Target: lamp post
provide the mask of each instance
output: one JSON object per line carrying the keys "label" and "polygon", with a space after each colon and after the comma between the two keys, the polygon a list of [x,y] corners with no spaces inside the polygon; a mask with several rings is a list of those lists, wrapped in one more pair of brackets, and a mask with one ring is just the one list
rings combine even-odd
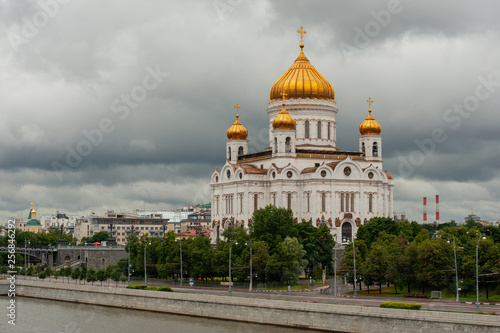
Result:
{"label": "lamp post", "polygon": [[[476,232],[476,310],[478,313],[479,309],[479,292],[478,273],[478,255],[479,237],[477,229]],[[483,237],[482,237],[483,240],[487,238]]]}
{"label": "lamp post", "polygon": [[130,269],[131,269],[130,257],[131,255],[130,236],[133,234],[134,234],[134,225],[132,225],[130,229],[130,230],[127,231],[127,235],[128,251],[128,283],[130,283],[131,275]]}
{"label": "lamp post", "polygon": [[[229,245],[229,283],[228,296],[232,296],[231,286],[232,282],[231,267],[231,254],[232,244],[232,240],[230,240]],[[235,244],[238,244],[236,241]]]}
{"label": "lamp post", "polygon": [[180,254],[180,286],[182,286],[183,275],[182,258],[182,238],[179,238]]}
{"label": "lamp post", "polygon": [[356,275],[356,266],[355,253],[356,255],[355,246],[355,242],[354,237],[352,237],[353,249],[353,254],[354,272],[354,297],[358,296],[357,295],[357,288],[356,284],[357,282]]}
{"label": "lamp post", "polygon": [[[458,279],[457,261],[457,257],[455,243],[455,237],[453,237],[453,241],[454,257],[455,268],[456,278],[456,302],[459,302],[459,296]],[[449,240],[448,243],[450,243]]]}
{"label": "lamp post", "polygon": [[337,301],[337,254],[336,256],[337,250],[337,244],[335,244],[334,249],[334,303],[338,302]]}
{"label": "lamp post", "polygon": [[253,286],[253,280],[252,263],[252,242],[251,238],[249,242],[250,246],[250,277],[249,292],[252,292]]}
{"label": "lamp post", "polygon": [[[147,267],[146,254],[146,250],[148,243],[149,242],[145,241],[144,246],[144,279],[146,287],[147,285]],[[150,241],[149,244],[150,245],[151,245]]]}
{"label": "lamp post", "polygon": [[24,259],[24,263],[25,271],[27,266],[26,265],[27,249],[27,238],[25,238],[25,248]]}

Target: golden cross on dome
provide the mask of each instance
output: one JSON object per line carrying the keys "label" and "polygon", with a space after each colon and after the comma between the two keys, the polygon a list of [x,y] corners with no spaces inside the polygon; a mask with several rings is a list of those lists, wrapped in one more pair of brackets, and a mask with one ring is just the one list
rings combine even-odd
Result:
{"label": "golden cross on dome", "polygon": [[236,115],[237,119],[239,116],[238,112],[239,112],[240,107],[238,103],[233,107],[236,109],[237,112]]}
{"label": "golden cross on dome", "polygon": [[307,33],[307,31],[303,30],[303,28],[301,25],[300,30],[297,30],[297,33],[299,33],[301,38],[301,47],[303,47],[303,35]]}
{"label": "golden cross on dome", "polygon": [[371,105],[373,102],[373,101],[369,96],[369,99],[365,101],[369,103],[369,110],[371,113]]}

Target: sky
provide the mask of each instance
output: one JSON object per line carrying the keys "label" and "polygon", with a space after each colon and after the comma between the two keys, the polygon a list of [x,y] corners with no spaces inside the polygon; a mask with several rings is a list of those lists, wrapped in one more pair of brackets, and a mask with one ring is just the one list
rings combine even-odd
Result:
{"label": "sky", "polygon": [[394,212],[405,212],[410,220],[422,221],[422,197],[428,197],[430,220],[435,209],[434,196],[440,194],[441,221],[461,220],[472,211],[487,221],[500,218],[500,65],[500,4],[496,1],[304,1],[224,0],[194,1],[0,0],[0,224],[14,217],[26,218],[32,201],[39,214],[53,214],[57,211],[83,216],[93,212],[132,212],[136,209],[170,209],[210,201],[209,175],[224,164],[226,131],[234,121],[235,103],[241,105],[240,120],[249,131],[250,153],[268,147],[267,105],[272,84],[290,67],[300,51],[297,29],[304,26],[304,53],[319,72],[333,85],[337,104],[337,146],[344,150],[358,150],[358,127],[367,115],[367,97],[373,98],[373,116],[381,124],[384,167],[394,176]]}

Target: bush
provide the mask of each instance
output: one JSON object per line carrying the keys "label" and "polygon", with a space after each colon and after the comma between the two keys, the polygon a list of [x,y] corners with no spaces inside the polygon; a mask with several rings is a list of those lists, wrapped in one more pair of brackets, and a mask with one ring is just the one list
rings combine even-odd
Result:
{"label": "bush", "polygon": [[496,315],[496,312],[489,312],[488,315]]}
{"label": "bush", "polygon": [[157,287],[149,286],[148,286],[145,288],[142,289],[148,290],[152,290],[156,291],[157,289]]}
{"label": "bush", "polygon": [[133,284],[129,285],[125,288],[132,289],[146,289],[147,287],[146,285],[140,284]]}
{"label": "bush", "polygon": [[160,286],[162,287],[157,287],[157,291],[169,292],[173,292],[174,290],[171,288],[167,286]]}
{"label": "bush", "polygon": [[406,303],[388,302],[384,302],[379,305],[379,307],[384,308],[390,308],[403,309],[416,310],[420,310],[422,306],[422,305],[414,303]]}

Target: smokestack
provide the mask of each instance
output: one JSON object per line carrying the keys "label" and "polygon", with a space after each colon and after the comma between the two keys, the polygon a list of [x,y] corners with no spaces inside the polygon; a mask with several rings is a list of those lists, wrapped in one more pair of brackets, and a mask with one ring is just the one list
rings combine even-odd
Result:
{"label": "smokestack", "polygon": [[439,195],[436,195],[436,221],[439,221],[440,220],[439,211]]}
{"label": "smokestack", "polygon": [[427,206],[426,208],[427,204],[426,197],[423,197],[423,221],[424,223],[427,222]]}

